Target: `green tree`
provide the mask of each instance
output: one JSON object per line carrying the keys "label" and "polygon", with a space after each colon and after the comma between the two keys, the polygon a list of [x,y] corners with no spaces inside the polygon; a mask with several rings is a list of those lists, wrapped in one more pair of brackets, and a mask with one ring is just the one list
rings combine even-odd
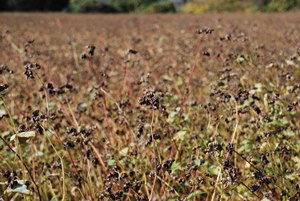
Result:
{"label": "green tree", "polygon": [[112,13],[118,12],[118,11],[114,6],[110,5],[107,3],[97,0],[76,0],[69,4],[68,11],[71,12],[78,12],[82,13],[93,12]]}
{"label": "green tree", "polygon": [[298,3],[299,6],[300,0],[272,0],[268,3],[267,8],[267,10],[270,11],[287,11],[292,9],[296,7]]}
{"label": "green tree", "polygon": [[138,10],[138,11],[146,13],[163,13],[172,12],[176,12],[176,9],[173,3],[171,2],[165,1],[163,2],[159,2],[151,3],[151,4],[144,7],[140,7]]}
{"label": "green tree", "polygon": [[[15,11],[60,11],[67,7],[69,0],[7,0],[7,9]],[[4,0],[0,0],[1,1],[3,1]]]}
{"label": "green tree", "polygon": [[111,3],[114,7],[115,5],[115,8],[121,12],[131,12],[135,10],[136,10],[136,9],[139,5],[139,0],[128,0],[124,1],[120,0],[111,0]]}
{"label": "green tree", "polygon": [[150,6],[159,7],[160,5],[165,8],[166,2],[171,2],[167,0],[125,0],[110,0],[111,4],[115,6],[120,12],[131,12],[141,10],[145,10]]}

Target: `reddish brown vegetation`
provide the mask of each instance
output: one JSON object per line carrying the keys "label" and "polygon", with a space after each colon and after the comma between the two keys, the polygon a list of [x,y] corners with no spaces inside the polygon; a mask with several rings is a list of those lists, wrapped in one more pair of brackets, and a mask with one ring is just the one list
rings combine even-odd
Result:
{"label": "reddish brown vegetation", "polygon": [[[1,97],[0,114],[1,152],[0,173],[0,199],[11,200],[15,192],[7,193],[8,189],[18,191],[20,185],[27,190],[26,200],[49,200],[53,198],[69,200],[220,200],[255,200],[266,198],[273,200],[298,200],[300,196],[299,176],[300,160],[299,126],[300,58],[300,14],[243,15],[235,14],[225,15],[82,15],[48,14],[0,14],[0,93]],[[15,200],[21,199],[21,193]]]}

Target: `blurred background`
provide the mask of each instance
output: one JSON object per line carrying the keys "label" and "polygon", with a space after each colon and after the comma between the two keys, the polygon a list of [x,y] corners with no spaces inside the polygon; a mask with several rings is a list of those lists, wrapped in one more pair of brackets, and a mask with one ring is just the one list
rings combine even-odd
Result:
{"label": "blurred background", "polygon": [[171,12],[194,13],[219,12],[279,12],[300,10],[300,0],[0,0],[0,11],[43,11],[49,12],[56,11],[60,11],[74,13],[93,13],[97,12],[102,13],[158,13]]}

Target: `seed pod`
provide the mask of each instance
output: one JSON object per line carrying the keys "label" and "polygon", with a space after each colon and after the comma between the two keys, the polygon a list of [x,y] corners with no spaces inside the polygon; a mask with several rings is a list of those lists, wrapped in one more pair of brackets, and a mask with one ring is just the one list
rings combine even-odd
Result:
{"label": "seed pod", "polygon": [[128,54],[137,54],[139,52],[137,50],[129,49],[128,52]]}
{"label": "seed pod", "polygon": [[8,87],[8,85],[6,84],[0,84],[0,92],[1,92],[7,89]]}

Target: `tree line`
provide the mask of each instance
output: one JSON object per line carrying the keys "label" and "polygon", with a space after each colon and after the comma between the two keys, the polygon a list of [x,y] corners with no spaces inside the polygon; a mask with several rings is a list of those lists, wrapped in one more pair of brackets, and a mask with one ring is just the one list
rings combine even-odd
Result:
{"label": "tree line", "polygon": [[105,13],[128,12],[174,12],[178,11],[178,2],[183,4],[181,6],[183,12],[199,13],[204,12],[243,11],[247,10],[256,11],[286,11],[300,8],[300,0],[0,0],[0,11],[54,11],[77,12],[101,12]]}

